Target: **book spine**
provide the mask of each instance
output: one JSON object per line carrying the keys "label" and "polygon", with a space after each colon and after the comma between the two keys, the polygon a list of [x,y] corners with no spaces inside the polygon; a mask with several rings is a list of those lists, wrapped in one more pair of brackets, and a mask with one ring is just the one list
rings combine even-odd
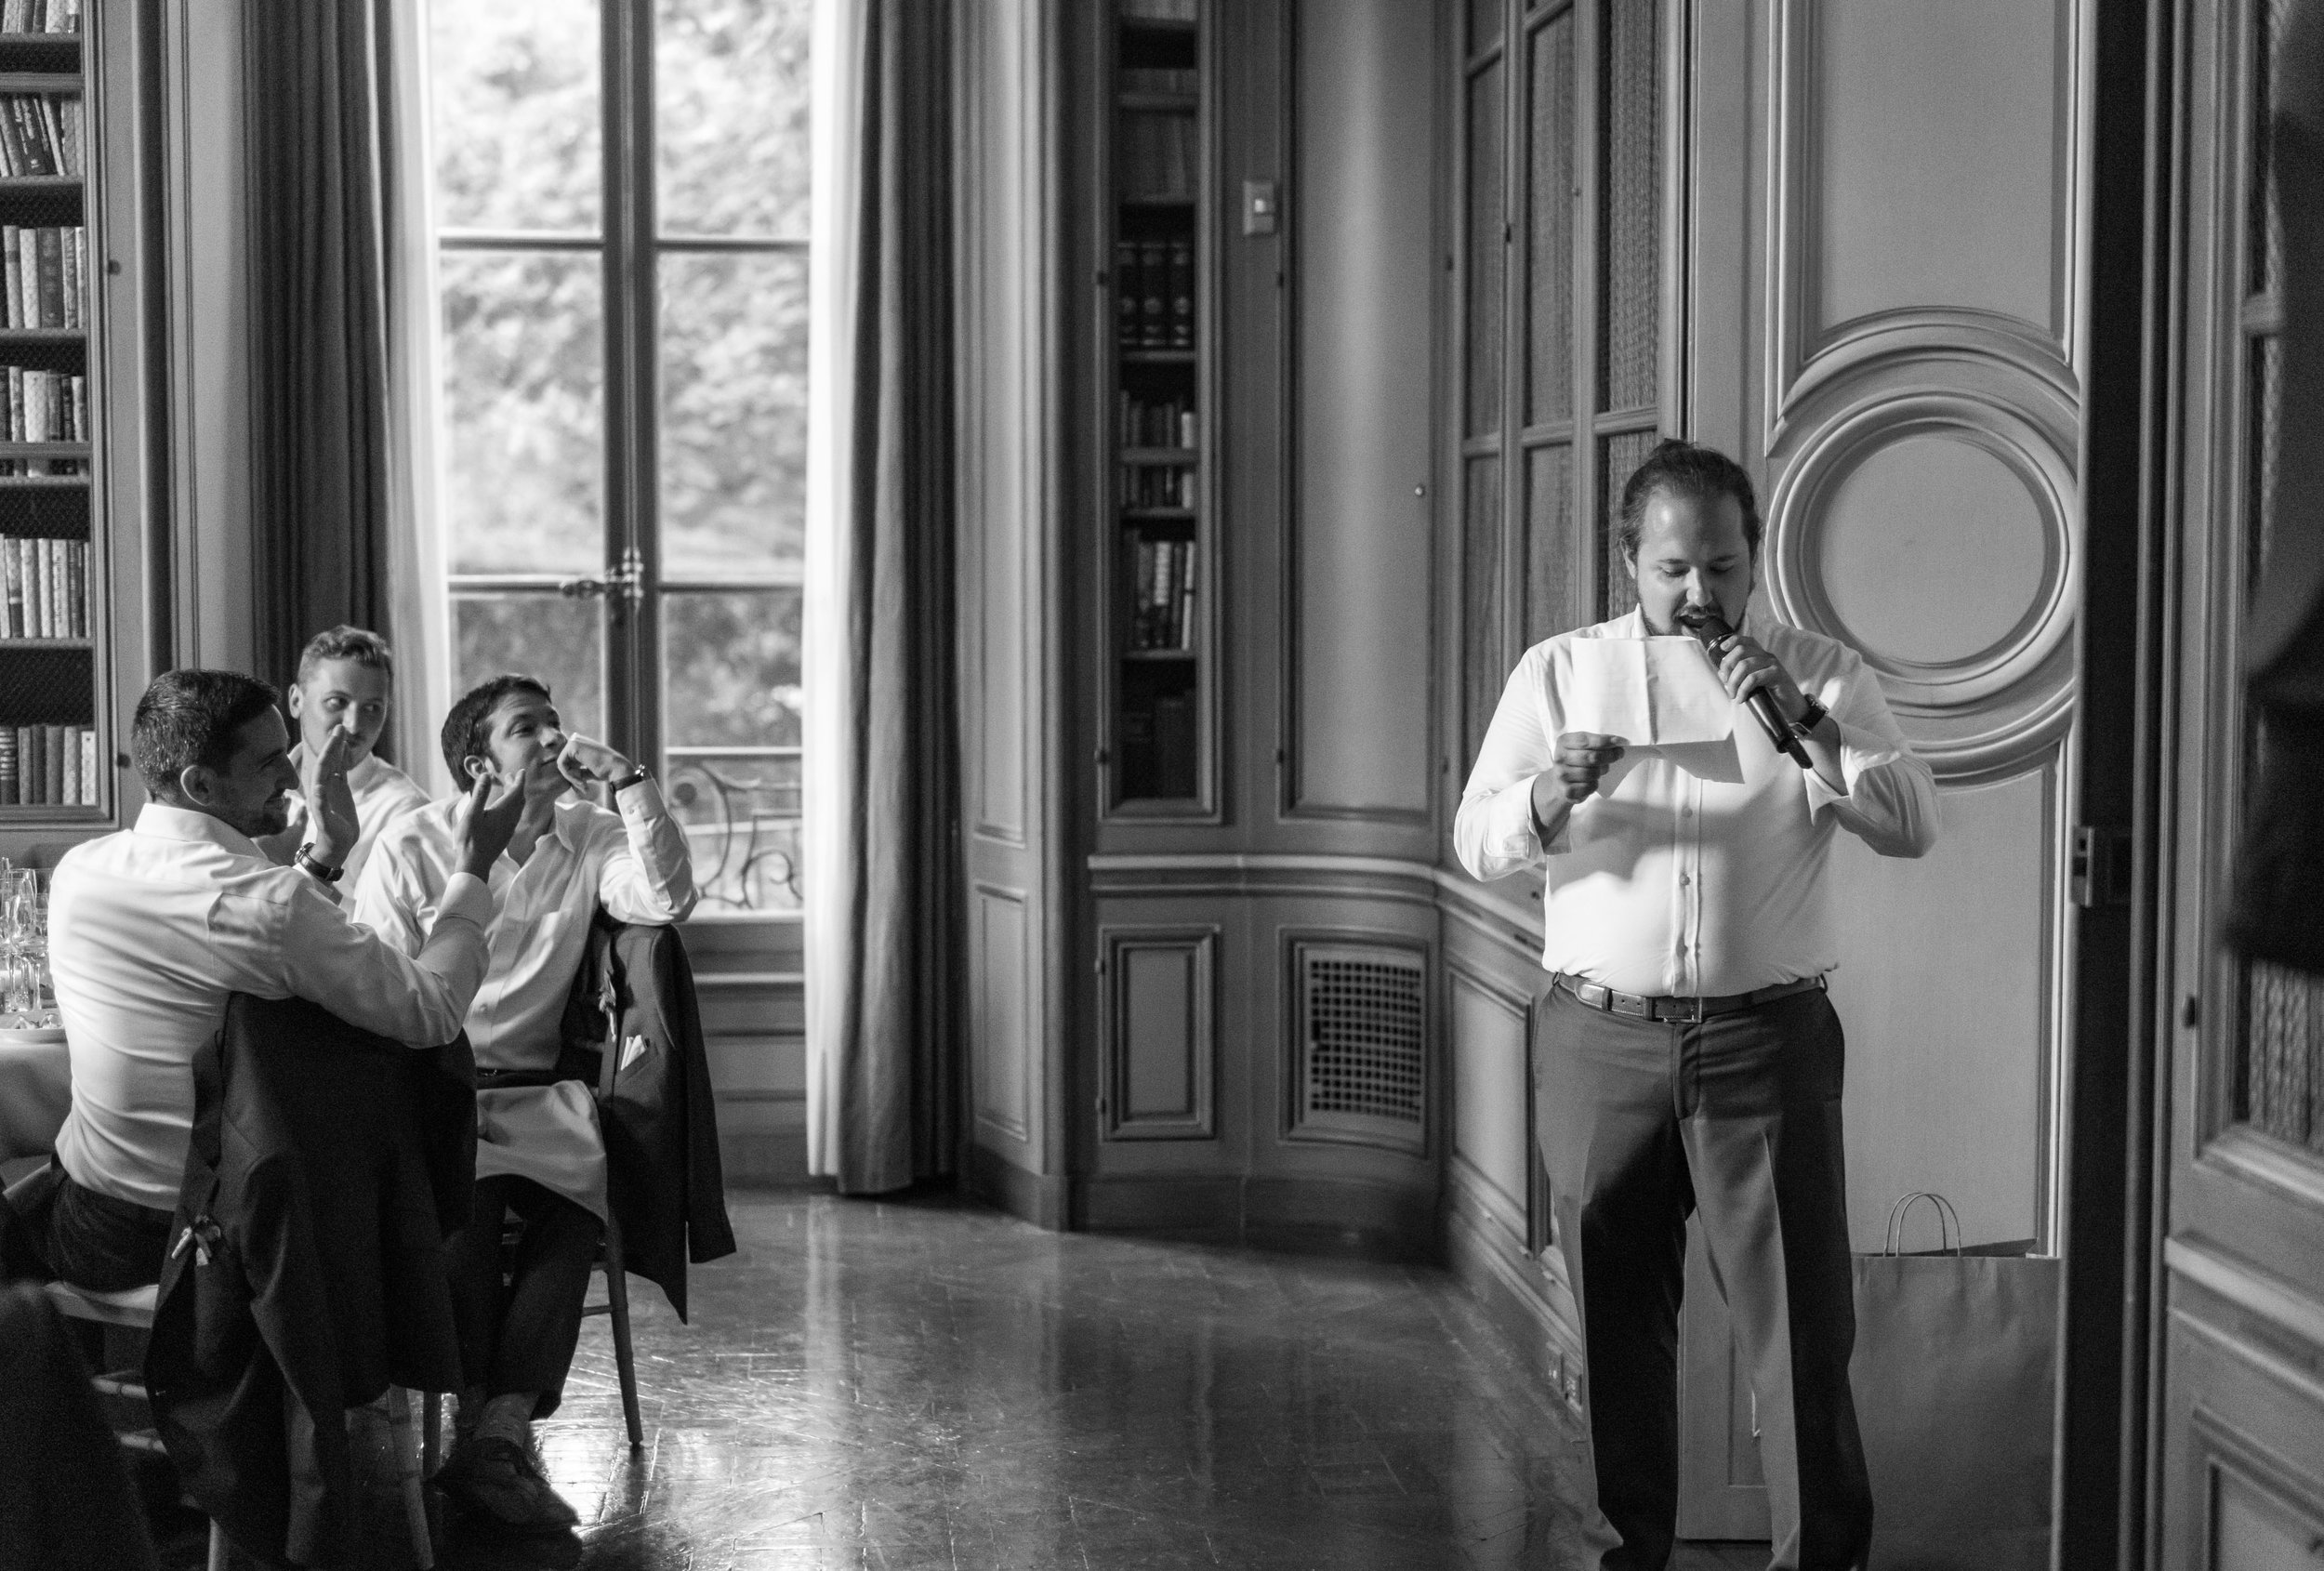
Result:
{"label": "book spine", "polygon": [[15,112],[16,95],[0,95],[0,173],[11,178],[20,178],[33,173],[22,143],[21,127]]}
{"label": "book spine", "polygon": [[1156,571],[1155,544],[1142,539],[1137,541],[1131,633],[1131,647],[1139,650],[1146,647],[1146,629],[1147,610],[1153,595]]}
{"label": "book spine", "polygon": [[20,287],[18,309],[18,325],[30,328],[40,326],[38,311],[38,249],[35,231],[20,226],[18,231],[18,277]]}
{"label": "book spine", "polygon": [[1194,244],[1187,241],[1176,241],[1169,245],[1169,278],[1170,300],[1169,342],[1175,347],[1192,347],[1195,340]]}
{"label": "book spine", "polygon": [[1191,542],[1186,544],[1180,601],[1177,610],[1176,648],[1191,651],[1194,647],[1194,612],[1196,574],[1197,545]]}
{"label": "book spine", "polygon": [[46,328],[61,327],[64,323],[61,231],[53,226],[36,230],[38,310],[37,325]]}
{"label": "book spine", "polygon": [[5,570],[5,597],[6,636],[18,640],[26,636],[25,608],[25,542],[20,537],[10,536],[0,542],[0,564]]}
{"label": "book spine", "polygon": [[82,794],[80,772],[81,758],[80,727],[63,727],[59,729],[60,781],[58,801],[63,805],[79,805]]}
{"label": "book spine", "polygon": [[87,637],[86,586],[86,542],[67,541],[63,548],[66,574],[66,635],[76,639]]}
{"label": "book spine", "polygon": [[1141,250],[1135,241],[1117,242],[1115,250],[1115,290],[1117,306],[1117,340],[1124,345],[1135,344],[1142,302],[1140,271]]}
{"label": "book spine", "polygon": [[16,731],[13,727],[0,727],[0,806],[18,805],[19,798]]}
{"label": "book spine", "polygon": [[83,303],[85,293],[82,272],[82,258],[77,239],[79,231],[76,227],[59,231],[61,259],[61,324],[69,330],[84,327]]}
{"label": "book spine", "polygon": [[43,728],[29,725],[19,728],[19,751],[20,786],[23,802],[36,806],[44,800],[45,769],[42,754]]}
{"label": "book spine", "polygon": [[44,542],[48,560],[49,624],[51,638],[68,637],[68,594],[64,548],[66,541],[52,538]]}
{"label": "book spine", "polygon": [[65,801],[63,787],[64,727],[59,724],[44,727],[43,758],[45,785],[43,801],[50,806]]}
{"label": "book spine", "polygon": [[99,786],[99,768],[96,731],[92,728],[83,728],[81,734],[82,773],[82,794],[80,805],[95,807],[102,805]]}
{"label": "book spine", "polygon": [[27,174],[37,177],[51,177],[58,172],[42,138],[37,96],[19,94],[10,97],[12,116],[19,129],[19,139],[25,160]]}
{"label": "book spine", "polygon": [[1168,307],[1167,246],[1160,242],[1147,242],[1140,245],[1141,301],[1139,343],[1151,347],[1162,347],[1168,344]]}
{"label": "book spine", "polygon": [[62,100],[53,95],[44,94],[29,99],[27,107],[44,147],[44,153],[57,174],[67,175],[74,173],[68,165],[64,154],[62,131],[59,112]]}
{"label": "book spine", "polygon": [[79,178],[86,174],[86,113],[80,98],[68,98],[61,100],[59,111],[62,152],[66,174]]}
{"label": "book spine", "polygon": [[25,404],[25,374],[20,367],[7,367],[8,441],[25,442],[28,424]]}

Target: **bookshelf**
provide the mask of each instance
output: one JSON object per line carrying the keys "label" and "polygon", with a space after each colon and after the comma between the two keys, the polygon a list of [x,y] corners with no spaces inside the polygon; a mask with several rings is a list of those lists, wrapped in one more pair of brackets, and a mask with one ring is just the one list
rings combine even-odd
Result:
{"label": "bookshelf", "polygon": [[1209,759],[1215,747],[1215,622],[1217,541],[1211,499],[1203,302],[1208,293],[1203,21],[1197,0],[1116,0],[1112,20],[1110,91],[1105,116],[1109,155],[1099,164],[1105,256],[1110,256],[1114,320],[1107,345],[1107,390],[1112,403],[1099,469],[1110,486],[1102,510],[1110,542],[1101,558],[1112,578],[1105,590],[1107,812],[1124,817],[1206,815],[1212,810]]}
{"label": "bookshelf", "polygon": [[86,109],[86,52],[78,0],[0,0],[0,825],[12,830],[97,822],[111,810],[112,746],[102,727],[104,533],[96,523],[99,450],[93,428],[97,290],[92,283],[90,171],[95,165]]}

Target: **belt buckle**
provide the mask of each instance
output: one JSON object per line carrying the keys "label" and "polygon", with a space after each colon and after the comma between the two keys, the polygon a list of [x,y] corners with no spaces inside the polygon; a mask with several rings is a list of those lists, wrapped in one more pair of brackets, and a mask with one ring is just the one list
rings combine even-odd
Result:
{"label": "belt buckle", "polygon": [[1689,997],[1671,997],[1664,1007],[1655,1010],[1655,1018],[1668,1023],[1698,1023],[1704,1019],[1702,998],[1697,996]]}

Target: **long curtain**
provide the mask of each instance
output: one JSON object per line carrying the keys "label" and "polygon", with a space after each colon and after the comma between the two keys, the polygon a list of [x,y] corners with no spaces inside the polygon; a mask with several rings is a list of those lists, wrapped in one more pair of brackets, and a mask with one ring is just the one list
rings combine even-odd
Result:
{"label": "long curtain", "polygon": [[317,630],[344,622],[378,630],[403,644],[397,731],[383,738],[382,752],[411,760],[426,778],[429,712],[442,701],[429,676],[440,634],[429,626],[421,523],[433,491],[425,349],[433,313],[426,270],[424,127],[415,7],[373,0],[302,0],[244,7],[248,89],[245,137],[251,267],[253,528],[256,545],[258,675],[287,683],[305,641]]}
{"label": "long curtain", "polygon": [[809,508],[807,556],[805,833],[809,1167],[852,1195],[891,1191],[951,1168],[956,1122],[959,904],[953,692],[949,163],[947,7],[922,0],[823,0],[817,13]]}

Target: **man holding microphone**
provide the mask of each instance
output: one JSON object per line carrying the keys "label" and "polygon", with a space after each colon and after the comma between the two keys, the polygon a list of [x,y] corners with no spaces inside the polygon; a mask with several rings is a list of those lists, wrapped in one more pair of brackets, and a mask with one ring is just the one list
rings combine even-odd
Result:
{"label": "man holding microphone", "polygon": [[[1822,878],[1835,832],[1845,829],[1882,855],[1920,857],[1934,843],[1938,817],[1931,771],[1911,754],[1862,657],[1834,640],[1749,614],[1763,530],[1749,476],[1711,450],[1668,440],[1628,480],[1618,540],[1640,601],[1631,614],[1545,640],[1520,658],[1484,739],[1455,824],[1460,860],[1481,880],[1538,867],[1545,874],[1545,985],[1533,1012],[1540,1138],[1561,1246],[1584,1327],[1597,1503],[1619,1542],[1598,1541],[1608,1571],[1659,1571],[1672,1551],[1677,1493],[1677,1334],[1687,1216],[1697,1210],[1756,1401],[1777,1569],[1817,1571],[1862,1564],[1872,1509],[1847,1373],[1854,1331],[1842,1132],[1842,1034],[1824,987],[1837,953]],[[1699,648],[1653,647],[1657,660],[1710,659],[1733,710],[1731,737],[1676,745],[1577,727],[1571,718],[1606,713],[1590,640],[1675,639],[1707,617]]]}

